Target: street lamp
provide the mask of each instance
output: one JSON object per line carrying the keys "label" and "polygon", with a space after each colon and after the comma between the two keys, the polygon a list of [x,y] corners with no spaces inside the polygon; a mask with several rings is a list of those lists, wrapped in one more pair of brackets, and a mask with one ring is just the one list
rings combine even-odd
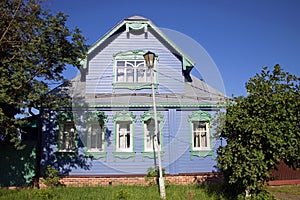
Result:
{"label": "street lamp", "polygon": [[149,51],[143,55],[148,69],[152,70],[151,77],[152,94],[153,102],[154,121],[155,125],[155,129],[154,134],[156,135],[155,144],[157,148],[158,161],[159,175],[159,179],[160,197],[163,199],[167,198],[166,197],[164,180],[162,172],[161,155],[161,147],[159,143],[158,145],[158,125],[157,114],[155,96],[154,80],[155,74],[154,66],[155,60],[155,55],[153,52]]}

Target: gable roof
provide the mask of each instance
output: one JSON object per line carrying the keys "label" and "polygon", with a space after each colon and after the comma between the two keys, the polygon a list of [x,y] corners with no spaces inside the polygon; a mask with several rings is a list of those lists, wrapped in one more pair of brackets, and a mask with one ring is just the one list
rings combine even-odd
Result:
{"label": "gable roof", "polygon": [[[134,29],[138,29],[143,28],[147,31],[150,26],[155,33],[172,48],[176,53],[182,57],[183,66],[183,70],[187,70],[187,67],[191,67],[195,66],[195,62],[185,53],[171,40],[155,25],[154,25],[152,21],[148,19],[141,16],[133,16],[128,18],[124,19],[115,26],[102,37],[91,46],[88,51],[88,54],[90,54],[101,45],[110,37],[113,35],[124,26],[126,26],[126,31],[129,31],[130,28]],[[82,64],[85,65],[82,67],[86,68],[86,64]]]}

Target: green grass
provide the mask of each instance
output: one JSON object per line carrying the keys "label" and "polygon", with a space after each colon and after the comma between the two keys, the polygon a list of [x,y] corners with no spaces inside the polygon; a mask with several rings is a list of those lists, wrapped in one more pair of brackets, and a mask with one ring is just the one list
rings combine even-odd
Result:
{"label": "green grass", "polygon": [[[152,186],[121,186],[89,187],[59,187],[51,189],[18,189],[14,190],[0,189],[0,200],[49,200],[53,199],[66,200],[80,200],[82,199],[95,200],[153,200],[160,199],[157,184]],[[180,186],[168,185],[166,188],[166,192],[167,200],[194,200],[198,199],[205,200],[230,200],[225,198],[225,195],[221,184],[215,184],[217,185],[185,186]],[[267,190],[279,200],[283,199],[298,200],[300,199],[300,185],[293,186],[267,187]]]}
{"label": "green grass", "polygon": [[299,200],[300,198],[300,185],[291,185],[289,186],[275,186],[269,187],[267,188],[268,192],[269,192],[275,196],[277,200],[285,199],[294,200]]}
{"label": "green grass", "polygon": [[[0,200],[27,199],[34,200],[49,199],[72,200],[79,200],[83,199],[96,200],[116,200],[120,199],[137,200],[152,200],[159,199],[159,192],[157,186],[150,186],[146,187],[138,186],[108,186],[104,187],[82,187],[78,188],[70,187],[61,187],[50,189],[43,189],[39,190],[35,189],[6,190],[2,189],[0,191]],[[225,200],[222,193],[218,186],[175,186],[167,186],[166,191],[166,199],[175,200],[183,200],[181,199],[192,200],[200,199],[205,200]]]}

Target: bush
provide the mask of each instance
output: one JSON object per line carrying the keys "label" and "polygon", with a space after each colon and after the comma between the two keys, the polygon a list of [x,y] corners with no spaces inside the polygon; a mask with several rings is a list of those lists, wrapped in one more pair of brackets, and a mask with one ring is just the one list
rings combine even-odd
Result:
{"label": "bush", "polygon": [[48,165],[45,170],[43,180],[42,178],[42,183],[44,183],[47,187],[54,188],[52,187],[62,186],[61,181],[60,183],[60,178],[58,174],[58,170],[57,170],[53,168],[49,165]]}

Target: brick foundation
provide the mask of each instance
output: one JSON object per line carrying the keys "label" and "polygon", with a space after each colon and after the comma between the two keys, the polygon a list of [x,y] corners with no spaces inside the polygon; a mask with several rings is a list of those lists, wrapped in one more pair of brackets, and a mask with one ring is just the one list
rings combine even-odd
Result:
{"label": "brick foundation", "polygon": [[[67,186],[79,187],[84,186],[97,186],[120,185],[137,185],[146,186],[155,183],[155,180],[150,180],[146,182],[145,179],[145,175],[127,175],[129,176],[122,175],[118,176],[114,175],[109,176],[82,176],[75,175],[71,176],[66,176],[61,178],[61,183]],[[190,174],[168,175],[165,176],[165,182],[169,184],[180,185],[189,185],[203,183],[210,183],[219,182],[222,178],[219,173],[198,173],[196,174]],[[41,188],[45,187],[44,185],[40,185]]]}

